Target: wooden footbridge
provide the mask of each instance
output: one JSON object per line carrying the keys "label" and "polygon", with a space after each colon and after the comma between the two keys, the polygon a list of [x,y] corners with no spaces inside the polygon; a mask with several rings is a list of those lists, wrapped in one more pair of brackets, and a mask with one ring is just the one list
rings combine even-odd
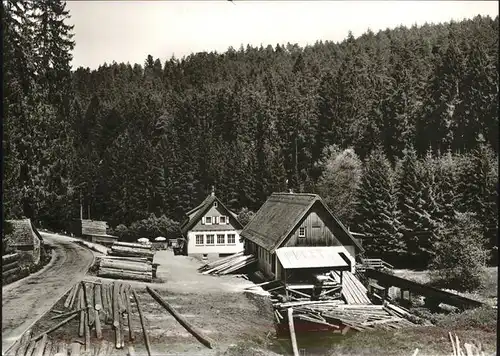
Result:
{"label": "wooden footbridge", "polygon": [[396,276],[373,267],[366,267],[364,273],[367,278],[376,280],[378,285],[385,289],[385,295],[388,296],[388,289],[391,287],[396,287],[400,289],[402,293],[401,292],[402,297],[406,291],[410,294],[414,294],[424,296],[426,299],[426,304],[430,307],[436,307],[441,303],[454,306],[460,309],[465,309],[483,306],[484,303],[452,293],[448,292],[429,286],[425,285],[403,278]]}

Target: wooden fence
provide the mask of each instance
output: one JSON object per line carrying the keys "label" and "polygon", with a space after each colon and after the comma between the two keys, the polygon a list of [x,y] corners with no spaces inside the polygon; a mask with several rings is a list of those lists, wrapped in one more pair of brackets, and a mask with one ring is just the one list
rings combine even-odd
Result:
{"label": "wooden fence", "polygon": [[383,268],[390,269],[394,269],[394,267],[390,264],[386,262],[381,259],[362,259],[361,264],[360,264],[356,267],[357,271],[362,272],[369,268],[374,269],[385,269]]}

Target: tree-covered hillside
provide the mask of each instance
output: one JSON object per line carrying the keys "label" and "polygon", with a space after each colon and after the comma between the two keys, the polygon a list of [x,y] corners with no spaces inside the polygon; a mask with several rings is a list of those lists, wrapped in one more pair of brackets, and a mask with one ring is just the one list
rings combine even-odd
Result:
{"label": "tree-covered hillside", "polygon": [[367,252],[432,257],[431,242],[439,239],[439,229],[453,218],[455,211],[476,213],[490,248],[496,243],[498,128],[498,19],[479,17],[462,22],[393,29],[348,38],[341,43],[321,42],[303,48],[294,44],[231,48],[223,53],[197,53],[181,59],[156,59],[149,55],[143,64],[107,63],[95,70],[80,68],[70,71],[72,29],[63,23],[68,14],[60,0],[8,0],[4,12],[4,193],[5,212],[9,218],[28,216],[55,227],[79,215],[79,199],[92,218],[107,220],[114,226],[164,214],[180,222],[184,213],[202,200],[213,184],[220,198],[237,211],[245,207],[256,211],[271,192],[288,190],[321,193],[331,206],[353,230],[367,234],[366,246],[375,246]]}

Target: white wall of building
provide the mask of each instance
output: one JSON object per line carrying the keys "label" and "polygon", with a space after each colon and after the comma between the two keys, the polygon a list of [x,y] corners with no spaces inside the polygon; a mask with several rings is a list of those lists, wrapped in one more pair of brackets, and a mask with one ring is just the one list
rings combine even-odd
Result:
{"label": "white wall of building", "polygon": [[[240,242],[240,235],[241,230],[225,230],[217,231],[212,230],[208,231],[188,231],[188,244],[187,251],[188,255],[209,254],[229,254],[236,253],[240,252],[244,250],[244,246],[243,242]],[[214,245],[207,245],[207,240],[206,235],[214,235]],[[217,235],[225,235],[225,244],[217,244]],[[228,234],[235,234],[235,244],[228,244]],[[196,245],[196,235],[203,235],[203,245]]]}

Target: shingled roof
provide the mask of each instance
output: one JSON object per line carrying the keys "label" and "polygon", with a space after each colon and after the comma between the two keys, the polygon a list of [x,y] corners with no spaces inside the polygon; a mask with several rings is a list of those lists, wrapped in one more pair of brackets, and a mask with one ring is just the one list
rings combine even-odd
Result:
{"label": "shingled roof", "polygon": [[217,202],[219,207],[228,212],[234,220],[236,222],[237,228],[243,228],[243,227],[237,218],[237,215],[226,207],[224,205],[215,195],[209,194],[204,200],[201,204],[187,212],[188,217],[185,221],[180,228],[183,235],[186,236],[188,231],[193,227],[210,208],[214,202]]}
{"label": "shingled roof", "polygon": [[329,209],[319,196],[315,194],[297,193],[273,193],[262,206],[251,221],[245,226],[240,235],[244,238],[249,240],[269,251],[273,253],[293,231],[311,209],[315,203],[321,204],[324,209],[331,217],[333,223],[338,229],[339,233],[337,237],[344,245],[353,245],[362,251],[363,249],[359,242],[355,239],[345,227]]}

